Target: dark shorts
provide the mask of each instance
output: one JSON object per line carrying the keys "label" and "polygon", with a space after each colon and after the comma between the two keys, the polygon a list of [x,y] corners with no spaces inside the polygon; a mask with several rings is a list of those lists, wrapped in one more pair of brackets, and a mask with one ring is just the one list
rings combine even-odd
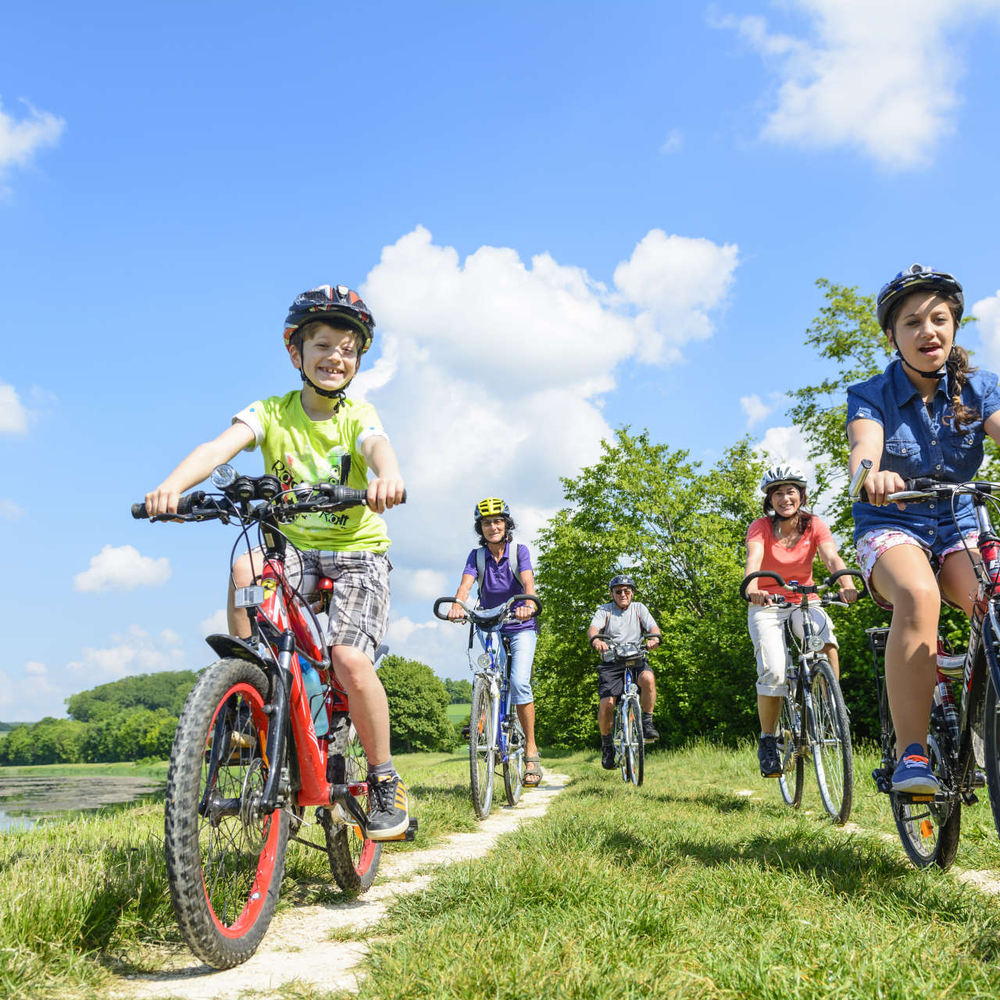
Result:
{"label": "dark shorts", "polygon": [[[600,663],[597,668],[598,676],[598,691],[600,699],[609,698],[617,698],[622,694],[624,686],[625,662],[616,663]],[[647,660],[633,661],[631,666],[633,677],[637,682],[638,675],[644,671],[653,672]]]}

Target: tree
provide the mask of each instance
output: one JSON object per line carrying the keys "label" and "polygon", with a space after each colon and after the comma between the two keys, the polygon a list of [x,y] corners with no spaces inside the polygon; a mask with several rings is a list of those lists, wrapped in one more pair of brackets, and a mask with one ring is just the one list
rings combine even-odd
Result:
{"label": "tree", "polygon": [[472,683],[467,679],[454,680],[448,679],[444,679],[444,684],[449,696],[449,704],[467,704],[471,703],[472,697]]}
{"label": "tree", "polygon": [[634,436],[624,427],[613,442],[604,441],[601,459],[574,479],[563,479],[566,504],[540,533],[538,582],[545,609],[534,675],[539,740],[557,746],[597,745],[595,659],[584,636],[596,606],[609,600],[607,585],[611,575],[624,570],[637,579],[637,598],[648,606],[664,634],[663,649],[650,655],[660,693],[655,717],[665,743],[675,745],[700,734],[729,740],[752,731],[755,715],[753,655],[746,629],[746,612],[737,595],[745,560],[743,545],[747,524],[760,513],[756,491],[763,464],[744,439],[729,449],[717,467],[706,473],[683,452],[650,442],[648,431]]}
{"label": "tree", "polygon": [[392,752],[449,751],[454,748],[455,734],[454,729],[447,716],[449,697],[444,683],[423,663],[390,654],[383,659],[377,673],[385,689],[389,705]]}
{"label": "tree", "polygon": [[153,711],[162,709],[174,717],[178,717],[188,694],[197,680],[197,675],[190,671],[165,671],[156,673],[130,676],[70,696],[67,700],[67,711],[69,716],[80,721],[93,721],[114,715],[123,710],[141,708]]}

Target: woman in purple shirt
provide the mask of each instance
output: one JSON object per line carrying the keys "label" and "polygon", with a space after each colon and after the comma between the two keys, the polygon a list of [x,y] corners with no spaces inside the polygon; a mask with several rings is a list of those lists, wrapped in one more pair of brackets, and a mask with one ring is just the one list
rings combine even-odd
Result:
{"label": "woman in purple shirt", "polygon": [[[479,537],[480,546],[469,554],[455,600],[464,602],[468,599],[473,583],[479,579],[479,561],[484,564],[479,592],[479,606],[486,608],[497,607],[516,594],[535,595],[532,565],[527,546],[512,542],[512,532],[515,527],[508,505],[500,498],[486,498],[477,504],[474,513],[474,528]],[[525,737],[526,762],[525,787],[536,787],[542,779],[542,772],[534,731],[535,715],[530,681],[538,627],[530,606],[523,604],[515,608],[516,621],[505,625],[502,631],[509,639],[511,651],[511,669],[510,680],[513,700]],[[449,619],[460,620],[465,616],[462,607],[457,603],[450,606]],[[511,560],[511,548],[516,545],[513,566]]]}
{"label": "woman in purple shirt", "polygon": [[875,602],[894,611],[885,656],[886,687],[900,758],[893,776],[893,789],[931,794],[940,787],[927,758],[926,737],[936,675],[937,636],[941,597],[970,614],[977,584],[975,570],[977,532],[970,497],[959,497],[953,516],[950,503],[893,504],[886,497],[905,488],[905,479],[931,476],[946,482],[970,481],[982,463],[984,434],[1000,442],[1000,396],[997,375],[970,367],[966,352],[954,342],[964,306],[962,285],[951,275],[915,263],[884,285],[877,298],[877,320],[899,357],[883,373],[848,389],[847,432],[850,448],[849,469],[852,476],[864,458],[873,463],[863,487],[868,499],[854,504],[855,534],[859,565]]}

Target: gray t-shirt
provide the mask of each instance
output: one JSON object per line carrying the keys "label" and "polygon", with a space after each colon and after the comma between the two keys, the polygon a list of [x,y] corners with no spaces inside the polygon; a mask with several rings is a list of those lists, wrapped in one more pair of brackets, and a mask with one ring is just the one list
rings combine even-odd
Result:
{"label": "gray t-shirt", "polygon": [[610,634],[613,645],[628,642],[638,642],[643,632],[649,632],[658,627],[649,611],[643,603],[633,600],[624,611],[613,601],[599,606],[591,621],[590,627],[597,628],[598,632]]}

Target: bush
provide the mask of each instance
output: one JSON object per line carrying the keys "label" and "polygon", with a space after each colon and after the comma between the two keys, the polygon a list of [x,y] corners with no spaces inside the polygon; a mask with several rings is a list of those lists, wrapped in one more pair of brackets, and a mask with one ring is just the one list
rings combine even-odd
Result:
{"label": "bush", "polygon": [[449,696],[444,684],[426,664],[390,655],[383,659],[377,673],[386,691],[389,705],[391,732],[391,748],[393,752],[451,751],[455,744],[455,731],[447,716]]}

